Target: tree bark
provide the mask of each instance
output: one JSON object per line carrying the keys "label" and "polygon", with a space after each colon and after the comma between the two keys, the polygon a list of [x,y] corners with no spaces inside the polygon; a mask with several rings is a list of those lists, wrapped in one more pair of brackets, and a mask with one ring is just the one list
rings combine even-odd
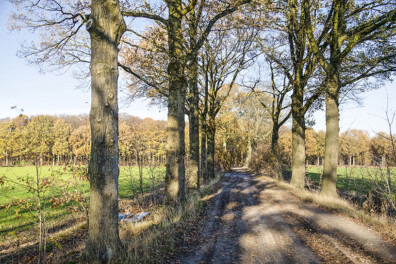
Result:
{"label": "tree bark", "polygon": [[328,90],[326,96],[326,129],[325,148],[324,161],[323,174],[323,178],[320,195],[332,197],[336,197],[337,195],[336,189],[337,175],[338,155],[338,151],[339,127],[339,114],[338,95],[339,97],[338,88],[338,82],[337,84],[338,76],[334,73],[328,81],[327,88]]}
{"label": "tree bark", "polygon": [[91,155],[88,168],[88,174],[90,182],[90,194],[88,238],[86,248],[86,256],[90,262],[97,262],[106,263],[118,255],[121,249],[121,243],[119,238],[118,221],[118,177],[119,173],[118,162],[118,101],[117,96],[118,74],[118,45],[121,37],[125,30],[125,24],[122,17],[118,0],[92,0],[90,19],[87,23],[87,29],[91,37],[91,62],[90,66],[91,78],[91,107],[90,114],[91,136],[92,140]]}
{"label": "tree bark", "polygon": [[190,147],[190,165],[191,177],[189,182],[190,188],[199,188],[199,177],[200,173],[199,158],[200,158],[199,153],[199,102],[198,77],[198,62],[196,57],[195,59],[191,61],[189,69],[190,69],[190,78],[189,107],[189,125]]}
{"label": "tree bark", "polygon": [[291,185],[292,185],[298,188],[303,189],[305,185],[305,147],[305,113],[303,109],[303,91],[297,87],[294,90],[292,97],[292,161],[292,172]]}
{"label": "tree bark", "polygon": [[279,126],[277,121],[273,120],[272,132],[271,143],[271,149],[274,155],[277,156],[278,154],[278,150],[279,132]]}
{"label": "tree bark", "polygon": [[210,114],[209,113],[209,117],[207,129],[207,171],[208,179],[214,179],[215,177],[215,166],[214,162],[215,148],[215,134],[216,130],[215,117]]}
{"label": "tree bark", "polygon": [[184,58],[183,49],[182,18],[181,9],[182,11],[181,1],[168,1],[169,12],[168,27],[168,41],[170,61],[168,67],[168,75],[170,76],[169,85],[168,110],[167,133],[167,146],[166,151],[167,155],[166,172],[166,199],[167,203],[174,203],[178,202],[183,203],[186,201],[185,186],[185,165],[184,161],[185,155],[185,125],[184,112],[185,106],[187,83],[183,68]]}
{"label": "tree bark", "polygon": [[201,119],[201,167],[201,177],[205,182],[208,180],[207,171],[207,124],[205,119]]}

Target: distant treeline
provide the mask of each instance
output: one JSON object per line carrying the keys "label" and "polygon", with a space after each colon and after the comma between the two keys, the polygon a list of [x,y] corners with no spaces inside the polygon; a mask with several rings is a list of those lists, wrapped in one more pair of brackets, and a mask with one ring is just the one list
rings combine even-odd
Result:
{"label": "distant treeline", "polygon": [[[395,166],[396,164],[394,147],[394,137],[384,132],[380,132],[372,137],[365,131],[356,129],[352,129],[340,134],[339,147],[339,165],[377,166],[383,166],[388,165]],[[307,129],[305,137],[306,147],[306,162],[310,165],[322,165],[323,161],[325,145],[325,131],[321,131],[317,132],[312,129]],[[286,131],[280,136],[279,145],[284,157],[291,160],[291,148],[292,136],[291,131]]]}
{"label": "distant treeline", "polygon": [[[89,160],[91,144],[91,136],[88,115],[67,115],[55,116],[41,115],[29,117],[25,115],[21,115],[13,119],[4,119],[0,121],[0,165],[6,166],[40,164],[41,165],[60,165],[75,164],[86,165]],[[146,164],[155,162],[157,164],[165,162],[166,121],[157,121],[150,118],[142,119],[124,114],[120,115],[119,126],[119,153],[120,165],[134,165],[139,159],[139,162]]]}
{"label": "distant treeline", "polygon": [[[32,116],[21,115],[13,119],[4,119],[0,121],[0,165],[6,166],[40,164],[41,165],[65,165],[70,164],[87,165],[90,157],[91,137],[88,115],[73,115],[51,116],[46,115]],[[150,118],[142,119],[124,114],[119,117],[119,155],[120,165],[133,165],[139,162],[143,164],[165,164],[166,155],[165,146],[166,140],[166,121],[157,121]],[[365,131],[352,129],[340,134],[339,165],[376,165],[396,165],[393,139],[383,131],[372,137]],[[307,129],[305,140],[306,144],[306,160],[308,165],[323,165],[325,143],[325,131],[316,132],[312,129]],[[291,161],[291,131],[284,127],[281,131],[279,141],[279,149],[285,161]],[[223,137],[230,138],[232,133],[220,126],[217,137],[216,147],[221,153],[224,143]],[[231,149],[239,149],[245,135],[241,135],[234,141],[239,143]],[[218,154],[215,158],[217,164],[227,163],[222,155]],[[254,155],[263,156],[259,152],[267,152],[268,148],[257,148]],[[247,146],[244,146],[241,154],[233,153],[235,157],[246,156]],[[243,159],[238,162],[227,161],[231,164],[243,164]],[[227,149],[233,147],[230,140]],[[263,145],[270,144],[264,140]]]}

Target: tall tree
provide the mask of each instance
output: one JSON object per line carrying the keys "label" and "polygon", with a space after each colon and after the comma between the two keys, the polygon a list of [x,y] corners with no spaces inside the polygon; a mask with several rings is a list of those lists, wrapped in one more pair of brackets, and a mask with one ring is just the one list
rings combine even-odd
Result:
{"label": "tall tree", "polygon": [[[303,9],[306,19],[304,26],[307,32],[310,45],[315,55],[326,75],[325,83],[326,91],[326,141],[323,177],[321,195],[326,196],[337,196],[336,188],[339,140],[339,99],[342,91],[359,81],[375,76],[389,77],[389,72],[396,70],[394,57],[396,53],[394,42],[395,37],[396,3],[392,1],[363,0],[359,1],[341,0],[333,0],[330,5],[323,5],[320,14],[325,17],[322,27],[315,27],[312,22],[312,9],[316,6],[315,2],[308,0],[303,0]],[[323,50],[318,35],[328,43],[329,49]]]}
{"label": "tall tree", "polygon": [[[204,43],[216,22],[225,16],[236,11],[240,5],[250,2],[250,0],[226,1],[220,5],[220,11],[207,21],[203,27],[204,29],[196,36],[194,48],[189,51],[186,44],[188,42],[183,34],[183,30],[188,14],[197,8],[206,5],[212,1],[205,1],[189,0],[186,4],[181,0],[164,0],[165,5],[157,11],[146,2],[139,8],[130,7],[122,12],[124,16],[141,17],[153,20],[162,28],[166,31],[168,48],[167,50],[168,58],[167,70],[168,80],[168,92],[167,96],[168,110],[167,147],[166,186],[166,197],[169,202],[185,202],[186,198],[185,187],[186,182],[185,175],[185,136],[184,132],[185,124],[185,113],[186,98],[188,86],[188,79],[186,73],[187,65],[196,55]],[[124,65],[123,69],[143,81],[150,86],[153,84],[135,72],[130,68]],[[167,19],[164,18],[161,10],[167,10]],[[193,112],[197,115],[197,110]]]}
{"label": "tall tree", "polygon": [[118,178],[119,174],[118,159],[118,46],[125,29],[125,23],[122,17],[118,0],[93,0],[91,6],[91,13],[86,26],[91,38],[91,61],[90,65],[91,81],[91,103],[90,120],[92,144],[91,149],[91,157],[88,168],[88,174],[90,182],[90,195],[88,240],[86,247],[87,256],[92,261],[107,262],[119,254],[121,247],[118,229]]}
{"label": "tall tree", "polygon": [[[57,69],[79,62],[90,62],[91,90],[91,109],[90,116],[92,139],[91,159],[89,164],[90,194],[90,217],[86,255],[90,261],[106,262],[116,256],[120,248],[120,243],[118,231],[118,118],[117,90],[118,70],[117,58],[119,41],[125,30],[125,24],[122,17],[118,0],[67,1],[63,0],[43,0],[39,1],[31,0],[11,0],[17,10],[11,15],[11,22],[15,29],[23,27],[41,35],[42,41],[23,47],[21,53],[28,61],[42,65],[49,65]],[[87,34],[82,29],[85,24],[91,40],[91,45],[88,45]]]}
{"label": "tall tree", "polygon": [[[258,31],[254,28],[237,28],[230,30],[217,30],[208,40],[205,45],[201,54],[201,72],[202,76],[201,81],[201,86],[207,94],[203,97],[209,101],[203,103],[207,108],[207,116],[202,116],[206,125],[205,131],[206,135],[207,152],[206,163],[207,176],[210,180],[215,177],[215,162],[214,164],[215,151],[216,117],[220,110],[224,102],[227,98],[232,90],[236,88],[236,82],[237,78],[242,71],[247,68],[258,55],[253,52],[254,46],[253,40],[257,35]],[[226,28],[232,27],[232,21],[225,21],[223,27]]]}
{"label": "tall tree", "polygon": [[[321,88],[318,84],[318,81],[321,77],[317,70],[317,60],[309,46],[306,32],[304,28],[305,19],[305,15],[302,11],[302,0],[277,1],[270,10],[273,16],[273,20],[269,25],[271,29],[261,42],[262,48],[268,58],[277,64],[287,77],[292,89],[291,103],[292,123],[292,175],[291,184],[299,188],[304,188],[305,182],[305,141],[306,115],[322,93]],[[322,50],[327,46],[324,44]]]}

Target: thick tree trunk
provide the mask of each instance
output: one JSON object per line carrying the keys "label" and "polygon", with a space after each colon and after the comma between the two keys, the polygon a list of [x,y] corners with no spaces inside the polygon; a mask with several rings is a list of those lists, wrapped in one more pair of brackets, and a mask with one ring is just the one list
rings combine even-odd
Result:
{"label": "thick tree trunk", "polygon": [[305,147],[305,114],[303,110],[303,100],[302,91],[297,88],[294,92],[292,98],[292,161],[292,173],[291,184],[298,188],[303,189],[305,185]]}
{"label": "thick tree trunk", "polygon": [[187,82],[185,75],[183,65],[184,61],[183,46],[183,37],[181,24],[182,22],[181,8],[181,3],[177,1],[168,3],[169,12],[168,27],[168,41],[170,61],[168,67],[168,74],[170,77],[169,86],[168,109],[167,134],[167,147],[166,151],[167,155],[166,172],[166,202],[173,203],[179,202],[183,203],[186,201],[185,186],[185,165],[184,161],[185,155],[185,123],[184,114],[186,96]]}
{"label": "thick tree trunk", "polygon": [[199,155],[199,104],[198,77],[198,62],[195,58],[190,64],[190,81],[189,85],[190,89],[189,96],[189,126],[190,148],[190,169],[191,173],[189,182],[190,188],[199,188],[199,174],[200,176]]}
{"label": "thick tree trunk", "polygon": [[91,37],[91,63],[90,67],[91,77],[91,103],[90,120],[92,144],[88,172],[90,183],[89,226],[86,250],[86,256],[90,262],[107,262],[119,255],[121,247],[118,226],[118,177],[119,173],[118,162],[118,101],[117,97],[118,73],[118,43],[125,30],[125,25],[121,14],[118,0],[93,0],[91,6],[92,12],[86,27]]}
{"label": "thick tree trunk", "polygon": [[215,117],[211,115],[209,115],[209,119],[207,129],[207,174],[209,179],[214,179],[215,177],[215,166],[214,162],[215,150],[215,134],[216,130]]}
{"label": "thick tree trunk", "polygon": [[326,95],[326,130],[325,147],[325,151],[323,173],[323,178],[320,195],[333,197],[337,196],[336,188],[337,176],[338,154],[339,123],[339,116],[338,93],[338,85],[336,81],[330,81],[336,79],[338,79],[337,76],[332,76],[331,80],[329,81],[327,87],[328,91]]}

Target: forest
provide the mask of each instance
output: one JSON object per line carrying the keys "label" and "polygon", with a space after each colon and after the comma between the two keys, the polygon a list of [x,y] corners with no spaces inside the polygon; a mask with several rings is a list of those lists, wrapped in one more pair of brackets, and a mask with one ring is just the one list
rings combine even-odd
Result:
{"label": "forest", "polygon": [[[178,245],[176,231],[185,226],[195,226],[206,205],[211,208],[210,198],[214,200],[214,212],[222,213],[232,207],[232,192],[238,192],[240,205],[258,205],[275,199],[260,200],[263,196],[244,193],[240,186],[252,186],[264,192],[273,185],[272,179],[288,181],[295,192],[300,193],[308,189],[327,201],[347,197],[368,212],[389,215],[396,211],[394,170],[396,155],[392,126],[396,113],[388,108],[384,113],[390,130],[371,135],[366,131],[353,129],[340,133],[340,110],[342,105],[352,101],[359,101],[364,92],[380,88],[392,80],[396,67],[396,3],[392,0],[293,0],[277,1],[255,0],[124,0],[9,0],[13,7],[9,20],[9,30],[32,32],[37,41],[23,43],[17,55],[42,71],[73,71],[76,78],[89,85],[91,93],[91,108],[88,116],[28,116],[21,113],[17,118],[1,120],[0,139],[1,166],[8,168],[30,165],[33,172],[24,178],[4,174],[0,179],[3,196],[10,200],[1,207],[6,210],[4,220],[7,226],[4,236],[15,236],[6,248],[19,247],[23,232],[19,228],[30,224],[20,222],[14,226],[21,213],[35,213],[38,232],[38,254],[31,259],[44,263],[54,257],[55,251],[47,254],[47,242],[54,248],[62,249],[49,237],[46,213],[50,216],[49,204],[66,210],[69,204],[85,214],[85,237],[80,240],[79,261],[103,263],[160,262]],[[126,93],[133,109],[133,98],[144,98],[167,109],[167,121],[144,119],[119,113],[121,90]],[[129,214],[123,206],[132,203],[129,198],[135,199],[135,210],[150,210],[150,225],[121,225],[120,208]],[[325,111],[326,131],[313,131],[313,113],[319,110]],[[341,177],[338,168],[343,167],[359,167],[360,175]],[[250,178],[252,172],[273,178],[255,181]],[[21,193],[24,187],[32,199],[8,196]],[[121,176],[132,195],[119,195],[123,187]],[[47,175],[40,175],[40,168],[52,165]],[[206,263],[213,254],[207,253],[197,263]],[[328,262],[332,252],[321,255],[321,262]],[[301,219],[300,236],[309,229]],[[313,174],[308,165],[319,166],[321,171]],[[395,255],[382,253],[392,263]],[[238,169],[234,172],[233,167],[245,167],[252,171]],[[217,189],[221,196],[209,195]],[[212,228],[219,227],[213,219]],[[54,173],[52,166],[61,170]],[[69,182],[56,183],[61,179]]]}
{"label": "forest", "polygon": [[[87,165],[90,158],[91,142],[91,134],[87,116],[83,115],[77,116],[29,116],[21,115],[11,120],[7,119],[0,121],[0,150],[1,166],[33,166],[37,160],[40,166],[48,166]],[[259,112],[262,119],[260,124],[248,124],[252,120],[247,120],[243,115],[253,115],[257,109],[245,109],[246,101],[242,106],[234,101],[230,103],[235,109],[226,113],[221,111],[217,118],[216,144],[215,167],[224,170],[228,170],[232,167],[245,166],[258,170],[267,165],[265,161],[265,155],[270,152],[271,136],[271,123],[269,116],[265,119],[265,114]],[[146,166],[150,164],[165,165],[166,122],[154,120],[150,118],[142,119],[124,114],[120,117],[119,126],[119,166],[134,166],[141,162]],[[396,162],[390,137],[386,132],[378,132],[372,138],[367,131],[352,129],[340,134],[340,148],[338,162],[339,166],[394,166]],[[317,131],[307,127],[305,136],[306,158],[306,165],[323,165],[325,145],[325,131]],[[286,167],[291,168],[291,155],[292,131],[286,125],[280,128],[279,139],[279,153],[283,158],[282,162]],[[249,140],[249,125],[256,127],[263,135],[255,140]],[[253,99],[247,102],[250,104],[259,102]],[[187,149],[190,144],[187,136],[186,141]],[[184,132],[188,135],[188,129]]]}

